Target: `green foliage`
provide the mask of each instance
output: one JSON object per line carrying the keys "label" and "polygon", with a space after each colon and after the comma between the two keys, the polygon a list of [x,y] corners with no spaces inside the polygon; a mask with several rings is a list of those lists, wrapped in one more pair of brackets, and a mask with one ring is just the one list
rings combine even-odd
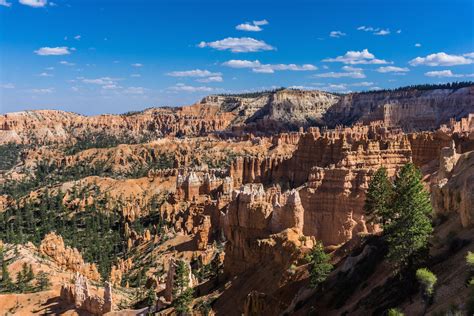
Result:
{"label": "green foliage", "polygon": [[391,220],[384,230],[389,247],[388,259],[398,268],[402,268],[408,266],[414,255],[426,248],[433,229],[431,223],[430,216],[432,209],[428,192],[424,188],[420,171],[413,164],[409,163],[404,166],[400,171],[394,182],[394,190]]}
{"label": "green foliage", "polygon": [[373,223],[380,223],[383,227],[392,220],[391,204],[393,193],[392,185],[388,179],[387,168],[382,167],[377,170],[370,181],[366,197],[364,208],[365,213],[370,221]]}
{"label": "green foliage", "polygon": [[401,87],[394,89],[385,89],[374,91],[370,91],[358,92],[362,94],[369,93],[380,93],[404,91],[416,90],[423,91],[438,89],[451,89],[456,90],[461,88],[468,87],[474,85],[474,82],[470,81],[466,81],[462,82],[443,83],[439,84],[427,84],[413,85]]}
{"label": "green foliage", "polygon": [[324,252],[324,247],[321,242],[317,242],[310,253],[308,254],[307,259],[310,263],[310,285],[313,289],[317,287],[327,279],[327,277],[332,270],[333,266],[330,262],[330,256]]}
{"label": "green foliage", "polygon": [[23,263],[22,268],[17,274],[15,287],[16,291],[21,292],[19,293],[24,293],[32,290],[32,286],[31,283],[35,277],[33,272],[32,270],[32,266],[26,263]]}
{"label": "green foliage", "polygon": [[389,309],[387,313],[387,316],[404,316],[404,314],[402,312],[395,308],[391,308],[393,309]]}
{"label": "green foliage", "polygon": [[51,282],[50,282],[48,274],[42,271],[40,271],[37,275],[36,277],[37,285],[38,290],[42,291],[49,290],[51,286]]}
{"label": "green foliage", "polygon": [[3,247],[0,247],[0,262],[2,270],[1,274],[2,278],[0,282],[0,293],[4,292],[8,292],[12,290],[13,286],[8,269],[8,266],[4,256],[5,251]]}
{"label": "green foliage", "polygon": [[473,253],[469,251],[466,256],[466,262],[471,269],[474,269],[474,253]]}
{"label": "green foliage", "polygon": [[421,268],[416,271],[416,277],[417,279],[423,287],[423,291],[425,296],[430,298],[433,294],[434,290],[434,285],[435,285],[437,281],[437,277],[429,270],[425,268]]}
{"label": "green foliage", "polygon": [[149,288],[146,295],[146,305],[151,307],[155,305],[157,300],[157,296],[154,288]]}
{"label": "green foliage", "polygon": [[190,272],[188,266],[184,260],[178,260],[176,264],[175,276],[174,280],[173,289],[173,305],[177,313],[180,315],[188,313],[190,310],[190,306],[192,302],[194,292],[192,288],[188,288],[189,283],[188,277]]}
{"label": "green foliage", "polygon": [[18,161],[23,146],[13,143],[9,143],[4,145],[0,145],[0,170],[8,170],[14,167]]}
{"label": "green foliage", "polygon": [[267,90],[251,92],[234,94],[218,94],[218,96],[232,97],[247,98],[256,98],[262,96],[271,94],[275,93],[279,91],[286,90],[284,89],[286,88],[283,87],[279,88],[271,90]]}

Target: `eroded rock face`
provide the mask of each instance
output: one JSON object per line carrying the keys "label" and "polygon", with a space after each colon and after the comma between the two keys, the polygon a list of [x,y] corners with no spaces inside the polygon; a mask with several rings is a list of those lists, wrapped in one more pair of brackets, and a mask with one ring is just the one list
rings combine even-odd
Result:
{"label": "eroded rock face", "polygon": [[90,294],[88,281],[86,277],[76,272],[74,279],[74,284],[62,284],[60,292],[60,299],[68,303],[74,304],[75,308],[88,312],[94,315],[102,315],[113,310],[112,288],[110,282],[105,282],[104,291],[104,298],[100,297],[94,294]]}
{"label": "eroded rock face", "polygon": [[39,251],[43,254],[47,255],[61,267],[68,270],[79,273],[92,280],[99,281],[100,279],[100,275],[95,264],[85,263],[79,251],[75,248],[66,247],[61,236],[56,235],[53,231],[45,236],[39,247]]}
{"label": "eroded rock face", "polygon": [[432,193],[431,198],[434,212],[440,214],[458,213],[461,223],[463,227],[470,227],[474,225],[474,151],[472,151],[459,155],[453,147],[447,147],[442,150],[442,154],[440,158],[440,169],[434,181],[431,186]]}
{"label": "eroded rock face", "polygon": [[270,190],[266,192],[261,184],[248,184],[233,192],[234,197],[223,216],[223,227],[227,240],[224,268],[227,273],[234,275],[266,262],[279,266],[284,267],[297,258],[305,247],[312,247],[312,241],[303,239],[301,230],[303,219],[302,210],[297,191],[293,191],[282,197],[280,193]]}

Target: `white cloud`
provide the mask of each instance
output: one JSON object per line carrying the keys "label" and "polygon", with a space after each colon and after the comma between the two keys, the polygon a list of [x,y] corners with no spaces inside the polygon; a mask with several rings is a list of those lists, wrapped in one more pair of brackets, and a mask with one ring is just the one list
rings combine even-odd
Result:
{"label": "white cloud", "polygon": [[186,85],[182,83],[179,83],[174,86],[167,89],[178,92],[187,92],[191,93],[200,92],[210,92],[214,90],[210,87],[202,86],[192,86]]}
{"label": "white cloud", "polygon": [[357,30],[366,31],[364,32],[369,32],[374,31],[374,28],[369,26],[370,27],[363,26],[361,26],[357,28]]}
{"label": "white cloud", "polygon": [[287,88],[290,88],[288,89],[304,90],[315,90],[315,88],[314,87],[306,86],[298,85],[294,85]]}
{"label": "white cloud", "polygon": [[34,51],[37,55],[44,56],[51,56],[49,55],[55,56],[62,55],[66,55],[70,54],[69,48],[67,47],[43,47],[39,49],[35,51]]}
{"label": "white cloud", "polygon": [[366,76],[363,72],[363,68],[357,68],[349,66],[346,66],[342,67],[343,72],[331,72],[323,73],[315,75],[315,77],[324,78],[340,78],[344,77],[353,78],[357,78],[361,79],[362,78],[366,78]]}
{"label": "white cloud", "polygon": [[400,29],[395,32],[398,34],[402,33],[402,30]]}
{"label": "white cloud", "polygon": [[73,66],[76,64],[65,61],[61,61],[59,63],[62,65],[69,66]]}
{"label": "white cloud", "polygon": [[71,90],[75,92],[78,92],[79,90],[79,88],[75,86],[71,87]]}
{"label": "white cloud", "polygon": [[390,62],[375,58],[375,56],[366,49],[360,51],[347,51],[345,55],[334,58],[328,58],[323,60],[323,62],[341,62],[345,64],[386,64]]}
{"label": "white cloud", "polygon": [[[368,32],[372,32],[372,34],[379,36],[383,36],[388,35],[391,33],[389,29],[388,28],[384,29],[380,28],[376,28],[369,26],[361,26],[357,28],[357,30],[362,31]],[[401,30],[400,29],[395,32],[398,34],[402,33],[401,32]]]}
{"label": "white cloud", "polygon": [[77,79],[81,79],[83,83],[94,84],[105,86],[107,85],[109,86],[117,84],[115,83],[120,79],[108,77],[100,77],[102,78],[91,79],[83,78],[79,78]]}
{"label": "white cloud", "polygon": [[207,70],[206,70],[194,69],[196,70],[180,71],[174,71],[166,74],[169,76],[178,77],[206,77],[219,76],[222,74],[220,73],[214,73]]}
{"label": "white cloud", "polygon": [[264,19],[262,20],[253,21],[253,24],[258,26],[267,25],[270,23],[265,19]]}
{"label": "white cloud", "polygon": [[142,87],[127,87],[123,92],[123,93],[128,94],[141,95],[145,93],[147,89],[146,89]]}
{"label": "white cloud", "polygon": [[240,24],[235,27],[237,30],[246,31],[257,32],[262,31],[262,27],[261,29],[258,25],[255,25],[247,23],[242,23],[244,24]]}
{"label": "white cloud", "polygon": [[5,89],[13,89],[16,87],[11,83],[7,83],[5,84],[0,84],[0,88]]}
{"label": "white cloud", "polygon": [[329,35],[330,37],[337,38],[344,36],[346,36],[346,33],[344,33],[340,31],[331,31]]}
{"label": "white cloud", "polygon": [[43,73],[38,74],[38,76],[43,77],[52,77],[53,75],[49,73],[45,72],[41,72]]}
{"label": "white cloud", "polygon": [[474,59],[474,52],[469,53],[463,54],[463,56]]}
{"label": "white cloud", "polygon": [[461,65],[472,64],[474,61],[470,59],[463,56],[457,55],[450,55],[443,52],[438,52],[440,53],[431,54],[425,57],[417,57],[408,62],[410,65],[415,66],[423,65],[428,66],[448,66]]}
{"label": "white cloud", "polygon": [[230,60],[221,64],[232,68],[251,68],[253,72],[260,73],[273,73],[276,71],[312,71],[317,70],[317,67],[311,64],[295,65],[297,64],[262,64],[257,60],[253,61],[245,60]]}
{"label": "white cloud", "polygon": [[0,6],[11,7],[11,3],[9,3],[5,0],[0,0]]}
{"label": "white cloud", "polygon": [[421,47],[422,45],[419,43],[417,43],[413,46],[417,47]]}
{"label": "white cloud", "polygon": [[74,39],[79,40],[81,39],[81,35],[78,35],[74,36]]}
{"label": "white cloud", "polygon": [[440,71],[430,71],[425,73],[425,76],[430,77],[436,77],[440,78],[445,77],[463,77],[463,75],[451,73],[453,72],[450,70],[442,70]]}
{"label": "white cloud", "polygon": [[143,64],[139,63],[134,63],[132,64],[131,65],[131,66],[136,67],[143,67]]}
{"label": "white cloud", "polygon": [[391,33],[389,29],[383,29],[379,31],[374,33],[374,35],[382,36],[389,35]]}
{"label": "white cloud", "polygon": [[195,81],[203,83],[218,82],[223,82],[223,80],[222,76],[212,76],[210,77],[209,77],[201,79],[198,79]]}
{"label": "white cloud", "polygon": [[19,4],[20,2],[21,4],[33,7],[42,7],[46,6],[47,2],[47,0],[19,0]]}
{"label": "white cloud", "polygon": [[129,76],[136,78],[141,77],[141,75],[139,74],[132,74]]}
{"label": "white cloud", "polygon": [[262,51],[275,50],[275,48],[268,44],[263,41],[248,37],[236,38],[229,37],[222,40],[211,42],[205,42],[203,41],[197,46],[201,48],[210,47],[219,50],[229,50],[235,53],[248,52],[257,52]]}
{"label": "white cloud", "polygon": [[324,90],[332,92],[340,92],[344,93],[346,92],[350,92],[350,90],[348,90],[348,88],[346,84],[328,84],[330,85],[321,88],[321,90]]}
{"label": "white cloud", "polygon": [[363,81],[365,82],[360,82],[351,84],[351,86],[367,87],[373,86],[375,84],[372,82],[367,82]]}
{"label": "white cloud", "polygon": [[49,94],[54,92],[54,89],[52,88],[42,88],[38,89],[31,89],[30,92],[37,94]]}
{"label": "white cloud", "polygon": [[387,73],[392,72],[396,73],[405,72],[411,71],[408,68],[404,67],[388,66],[384,66],[386,67],[379,67],[376,71],[380,73]]}

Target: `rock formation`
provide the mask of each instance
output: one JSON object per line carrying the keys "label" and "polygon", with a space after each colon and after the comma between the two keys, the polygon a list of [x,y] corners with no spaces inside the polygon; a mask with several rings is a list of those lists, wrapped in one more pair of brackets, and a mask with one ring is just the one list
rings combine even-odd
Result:
{"label": "rock formation", "polygon": [[85,311],[94,315],[103,315],[113,310],[112,288],[109,282],[105,282],[104,292],[104,296],[103,298],[91,293],[90,292],[87,278],[77,272],[76,273],[73,280],[74,284],[62,284],[60,292],[60,298],[64,301],[68,303],[74,304],[75,308]]}
{"label": "rock formation", "polygon": [[75,248],[66,247],[61,236],[57,235],[53,232],[47,234],[40,244],[39,249],[41,253],[48,256],[60,266],[68,270],[79,273],[92,280],[96,281],[100,280],[100,275],[95,264],[85,263],[79,251]]}

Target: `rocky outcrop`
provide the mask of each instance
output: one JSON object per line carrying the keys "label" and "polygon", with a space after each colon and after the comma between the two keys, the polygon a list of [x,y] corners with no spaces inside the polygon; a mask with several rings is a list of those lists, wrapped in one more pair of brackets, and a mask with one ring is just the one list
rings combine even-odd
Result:
{"label": "rocky outcrop", "polygon": [[74,305],[76,309],[82,310],[95,315],[102,315],[112,311],[113,309],[112,288],[109,282],[105,282],[103,298],[91,293],[89,287],[87,278],[80,274],[76,273],[73,280],[74,284],[64,284],[61,286],[60,295],[61,300]]}
{"label": "rocky outcrop", "polygon": [[93,263],[85,263],[80,253],[76,248],[66,247],[62,237],[57,235],[53,231],[45,236],[39,247],[40,254],[41,253],[48,256],[61,267],[68,270],[79,273],[92,280],[99,281],[100,279],[100,275],[95,264]]}
{"label": "rocky outcrop", "polygon": [[303,219],[302,210],[297,191],[293,191],[284,196],[273,190],[266,192],[261,184],[247,184],[238,190],[234,191],[232,200],[223,216],[223,227],[227,241],[224,268],[227,273],[234,275],[267,262],[281,267],[285,267],[299,256],[305,247],[312,247],[312,239],[304,240],[301,230]]}
{"label": "rocky outcrop", "polygon": [[474,225],[474,150],[463,154],[457,154],[454,147],[450,146],[442,150],[440,158],[440,168],[431,186],[431,197],[433,208],[435,213],[448,215],[450,213],[457,213],[463,227],[470,227]]}

